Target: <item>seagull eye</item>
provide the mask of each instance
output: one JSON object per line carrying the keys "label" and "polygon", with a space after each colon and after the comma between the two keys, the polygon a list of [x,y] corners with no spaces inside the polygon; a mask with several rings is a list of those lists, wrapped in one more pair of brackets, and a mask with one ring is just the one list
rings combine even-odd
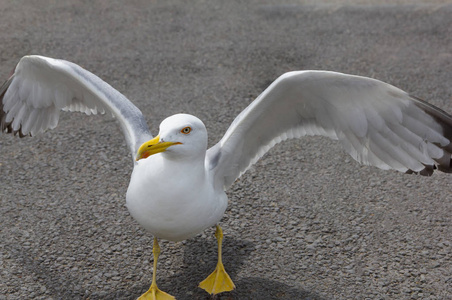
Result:
{"label": "seagull eye", "polygon": [[191,127],[186,127],[182,129],[181,132],[181,133],[185,134],[189,134],[191,131],[192,130]]}

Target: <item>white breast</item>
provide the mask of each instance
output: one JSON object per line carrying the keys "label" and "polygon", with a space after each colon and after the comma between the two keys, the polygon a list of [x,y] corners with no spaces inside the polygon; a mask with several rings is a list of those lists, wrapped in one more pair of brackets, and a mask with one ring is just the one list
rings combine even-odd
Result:
{"label": "white breast", "polygon": [[193,163],[175,162],[163,159],[163,155],[155,155],[137,162],[133,171],[126,198],[128,210],[138,223],[157,237],[173,241],[179,241],[192,237],[205,229],[218,223],[227,207],[227,197],[224,191],[215,191],[207,176],[203,162]]}

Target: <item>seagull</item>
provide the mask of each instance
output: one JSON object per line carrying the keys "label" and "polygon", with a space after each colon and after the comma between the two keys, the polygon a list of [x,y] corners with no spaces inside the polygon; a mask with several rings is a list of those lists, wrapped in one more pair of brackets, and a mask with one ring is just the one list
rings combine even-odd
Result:
{"label": "seagull", "polygon": [[61,111],[82,112],[88,114],[107,113],[113,115],[119,123],[131,154],[133,170],[126,196],[126,205],[133,218],[154,236],[153,253],[153,273],[151,287],[139,299],[167,300],[175,298],[157,288],[156,278],[157,262],[160,251],[158,239],[179,241],[190,238],[212,226],[216,226],[215,234],[218,244],[218,262],[216,268],[199,286],[212,295],[233,290],[235,286],[222,264],[222,248],[223,232],[218,224],[226,209],[228,200],[225,190],[274,145],[287,139],[316,135],[325,136],[339,141],[347,153],[360,163],[384,169],[430,176],[436,170],[452,173],[452,115],[391,85],[374,79],[327,71],[292,71],[280,76],[237,116],[219,142],[208,149],[206,127],[199,118],[186,114],[176,114],[161,121],[158,136],[153,136],[140,110],[118,91],[92,73],[71,62],[31,54],[22,58],[9,78],[0,89],[0,124],[2,132],[21,136],[34,136],[57,126]]}

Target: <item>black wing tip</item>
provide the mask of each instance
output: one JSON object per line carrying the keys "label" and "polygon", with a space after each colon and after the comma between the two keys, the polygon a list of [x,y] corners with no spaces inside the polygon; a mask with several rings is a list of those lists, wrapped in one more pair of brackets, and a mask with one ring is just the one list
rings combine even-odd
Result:
{"label": "black wing tip", "polygon": [[441,109],[419,98],[410,95],[411,99],[417,107],[423,111],[435,120],[441,127],[443,131],[443,136],[449,140],[449,144],[442,146],[444,145],[434,144],[444,151],[444,155],[440,158],[435,159],[435,165],[425,165],[424,169],[418,172],[414,172],[413,170],[408,170],[407,173],[415,173],[421,175],[427,176],[431,176],[435,170],[437,170],[446,173],[452,173],[452,115]]}
{"label": "black wing tip", "polygon": [[26,136],[31,136],[31,134],[24,134],[22,130],[22,125],[18,130],[14,130],[12,127],[12,121],[10,122],[6,122],[6,115],[7,115],[3,108],[4,107],[3,102],[4,96],[14,77],[15,72],[14,74],[15,69],[14,69],[11,74],[11,75],[8,79],[0,88],[0,126],[1,132],[6,133],[10,133],[14,135],[14,136],[18,135],[21,139],[22,138]]}
{"label": "black wing tip", "polygon": [[21,138],[28,136],[31,136],[31,133],[25,134],[24,134],[22,130],[22,126],[17,130],[13,130],[11,123],[11,122],[7,124],[5,123],[3,123],[1,124],[2,132],[8,134],[13,134],[13,136],[17,136],[17,135]]}
{"label": "black wing tip", "polygon": [[437,168],[435,165],[426,165],[425,168],[420,171],[415,171],[410,169],[405,172],[405,174],[412,174],[424,176],[431,176],[433,173]]}
{"label": "black wing tip", "polygon": [[424,176],[431,176],[436,170],[441,172],[448,173],[452,173],[452,155],[449,151],[451,150],[448,150],[452,147],[452,143],[451,143],[446,146],[439,148],[443,148],[444,154],[441,158],[437,158],[433,160],[436,162],[432,165],[428,165],[424,164],[424,169],[423,169],[419,171],[415,171],[410,169],[405,172],[407,174],[418,174]]}
{"label": "black wing tip", "polygon": [[452,158],[449,158],[449,162],[447,164],[429,165],[425,165],[425,168],[420,171],[417,172],[410,169],[405,172],[407,174],[414,174],[424,176],[432,176],[435,170],[446,173],[452,173]]}
{"label": "black wing tip", "polygon": [[13,76],[12,74],[7,81],[0,87],[0,127],[2,132],[10,133],[11,129],[13,129],[9,126],[12,124],[5,122],[6,117],[6,113],[3,108],[4,106],[3,102],[4,96],[10,84],[10,83]]}

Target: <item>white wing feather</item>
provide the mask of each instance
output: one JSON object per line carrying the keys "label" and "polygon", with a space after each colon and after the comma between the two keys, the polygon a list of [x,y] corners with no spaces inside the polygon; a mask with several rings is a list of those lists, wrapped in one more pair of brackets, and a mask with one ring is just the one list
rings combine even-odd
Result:
{"label": "white wing feather", "polygon": [[430,175],[436,167],[445,172],[451,172],[452,132],[452,117],[443,111],[423,101],[414,98],[398,88],[374,79],[324,71],[299,71],[284,74],[273,83],[235,119],[220,142],[208,150],[207,161],[214,176],[216,186],[228,187],[245,171],[276,144],[289,138],[299,138],[306,135],[320,135],[339,140],[344,148],[354,159],[363,164],[376,166],[382,169],[393,169],[403,172],[419,172],[423,175]]}
{"label": "white wing feather", "polygon": [[25,56],[19,62],[13,74],[0,89],[0,123],[2,132],[17,133],[21,136],[30,135],[36,135],[48,129],[52,129],[57,126],[61,110],[83,112],[89,115],[93,114],[109,112],[116,117],[120,124],[133,158],[135,157],[136,151],[141,144],[152,137],[140,110],[131,103],[127,98],[101,79],[77,65],[66,61],[39,56]]}

